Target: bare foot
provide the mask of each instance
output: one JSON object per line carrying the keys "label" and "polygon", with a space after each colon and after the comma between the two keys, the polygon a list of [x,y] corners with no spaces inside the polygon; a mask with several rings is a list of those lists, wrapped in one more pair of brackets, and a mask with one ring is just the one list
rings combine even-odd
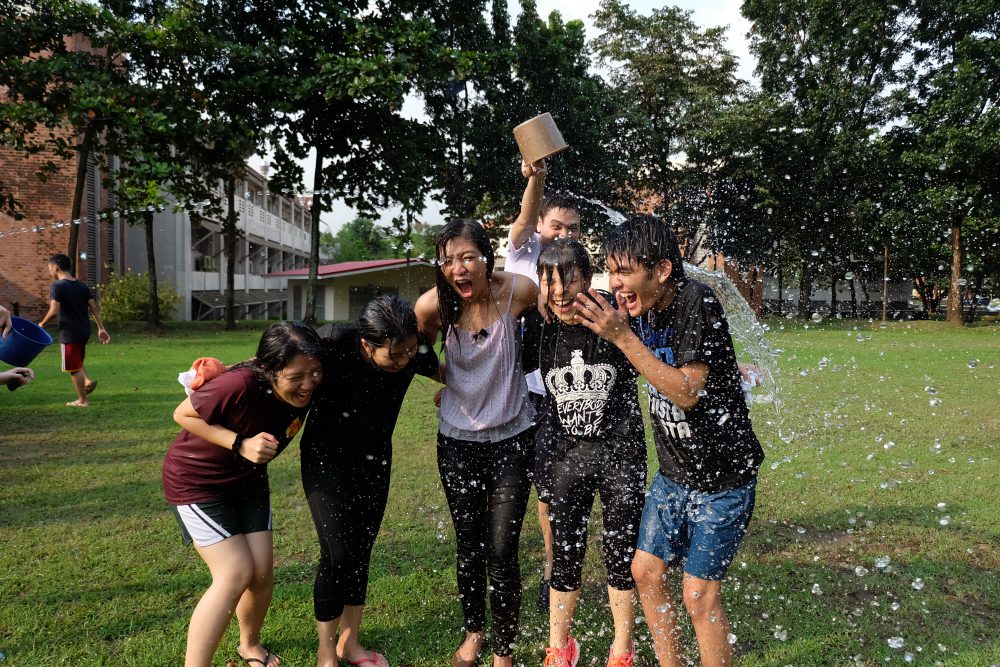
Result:
{"label": "bare foot", "polygon": [[68,402],[65,405],[70,407],[83,408],[89,407],[89,402],[84,402],[79,400]]}
{"label": "bare foot", "polygon": [[473,667],[477,662],[481,653],[484,640],[484,633],[479,632],[475,633],[467,633],[466,638],[452,657],[452,667]]}

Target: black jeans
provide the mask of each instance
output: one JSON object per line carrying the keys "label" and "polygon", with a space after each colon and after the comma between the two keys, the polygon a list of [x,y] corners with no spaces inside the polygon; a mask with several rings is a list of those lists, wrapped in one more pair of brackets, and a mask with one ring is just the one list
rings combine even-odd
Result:
{"label": "black jeans", "polygon": [[438,466],[456,534],[457,548],[457,580],[463,608],[466,632],[479,632],[485,630],[487,576],[489,580],[490,604],[493,620],[492,652],[499,656],[511,655],[517,637],[521,595],[521,582],[518,555],[519,538],[530,492],[529,457],[532,450],[532,428],[528,431],[498,442],[488,443],[461,441],[438,434]]}
{"label": "black jeans", "polygon": [[565,592],[575,591],[581,587],[582,569],[587,546],[587,532],[591,511],[596,493],[600,493],[603,515],[602,545],[608,585],[617,590],[631,590],[635,585],[630,571],[635,551],[645,498],[646,474],[645,442],[580,441],[567,450],[541,454],[550,456],[551,492],[549,515],[553,533],[554,557],[551,585],[554,590]]}
{"label": "black jeans", "polygon": [[310,447],[303,443],[301,465],[303,485],[320,543],[320,557],[314,587],[314,612],[317,621],[330,621],[340,617],[345,605],[358,606],[365,604],[371,552],[383,518],[388,496],[391,464],[391,443],[355,443],[358,447],[349,453],[343,450],[334,454],[320,447]]}

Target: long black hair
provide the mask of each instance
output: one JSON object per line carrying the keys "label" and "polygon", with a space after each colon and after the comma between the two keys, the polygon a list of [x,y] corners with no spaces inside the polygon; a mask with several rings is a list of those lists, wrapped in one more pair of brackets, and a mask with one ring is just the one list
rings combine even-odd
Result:
{"label": "long black hair", "polygon": [[323,360],[323,347],[320,337],[312,327],[300,321],[281,321],[269,325],[262,334],[255,358],[237,364],[231,368],[251,368],[261,381],[274,382],[278,372],[287,367],[298,354],[318,360]]}
{"label": "long black hair", "polygon": [[447,243],[456,238],[465,237],[470,239],[485,259],[486,263],[486,280],[489,287],[495,264],[495,255],[493,246],[483,226],[475,220],[460,218],[449,221],[437,236],[436,247],[436,257],[439,263],[436,274],[436,283],[439,313],[442,327],[442,340],[446,340],[450,329],[457,323],[461,310],[461,299],[444,278],[440,263],[444,259]]}
{"label": "long black hair", "polygon": [[676,282],[684,281],[683,259],[680,251],[678,239],[670,225],[661,218],[653,215],[640,214],[632,216],[609,232],[604,241],[603,249],[608,257],[614,256],[617,261],[623,261],[628,264],[641,263],[648,273],[652,272],[657,263],[663,260],[669,260],[672,265],[670,279]]}
{"label": "long black hair", "polygon": [[380,347],[387,344],[391,345],[397,342],[417,335],[417,320],[413,309],[409,303],[397,296],[391,295],[381,295],[370,301],[357,321],[358,330],[361,338],[376,346]]}
{"label": "long black hair", "polygon": [[584,245],[576,239],[568,238],[557,238],[550,242],[542,251],[537,261],[537,269],[540,280],[551,282],[553,274],[557,274],[564,287],[574,280],[577,270],[581,273],[583,280],[589,282],[593,274],[592,264],[588,253]]}

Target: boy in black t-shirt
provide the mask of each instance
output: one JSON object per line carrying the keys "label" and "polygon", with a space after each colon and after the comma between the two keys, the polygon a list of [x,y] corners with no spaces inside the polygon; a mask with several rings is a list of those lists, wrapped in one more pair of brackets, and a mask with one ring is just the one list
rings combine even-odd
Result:
{"label": "boy in black t-shirt", "polygon": [[84,366],[85,352],[91,331],[89,319],[91,314],[98,327],[98,338],[103,343],[110,343],[110,336],[104,326],[93,294],[88,286],[74,277],[70,270],[70,259],[64,254],[55,254],[48,261],[48,269],[51,277],[55,280],[50,287],[50,308],[38,325],[43,327],[51,319],[59,316],[59,335],[62,351],[62,370],[70,374],[78,398],[65,404],[71,407],[85,407],[89,405],[88,396],[96,388],[97,382],[89,377]]}
{"label": "boy in black t-shirt", "polygon": [[[751,426],[728,324],[721,306],[709,286],[685,278],[677,239],[670,226],[654,216],[634,216],[612,231],[604,241],[610,278],[619,309],[581,294],[575,307],[583,325],[616,345],[648,382],[650,415],[660,467],[649,490],[632,569],[661,667],[681,666],[676,614],[667,575],[674,565],[683,563],[683,598],[697,635],[702,665],[732,665],[733,646],[728,642],[730,625],[721,602],[721,584],[750,519],[754,506],[756,475],[764,455]],[[632,317],[638,333],[629,326]]]}

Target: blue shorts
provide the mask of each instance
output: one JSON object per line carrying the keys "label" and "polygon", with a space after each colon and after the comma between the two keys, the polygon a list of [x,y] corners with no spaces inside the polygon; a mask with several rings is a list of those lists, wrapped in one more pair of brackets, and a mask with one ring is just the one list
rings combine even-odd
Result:
{"label": "blue shorts", "polygon": [[669,564],[685,560],[684,571],[692,576],[706,580],[722,580],[735,554],[752,515],[755,499],[756,478],[745,486],[713,493],[703,492],[679,484],[657,472],[652,482],[643,512],[637,548],[653,555]]}

